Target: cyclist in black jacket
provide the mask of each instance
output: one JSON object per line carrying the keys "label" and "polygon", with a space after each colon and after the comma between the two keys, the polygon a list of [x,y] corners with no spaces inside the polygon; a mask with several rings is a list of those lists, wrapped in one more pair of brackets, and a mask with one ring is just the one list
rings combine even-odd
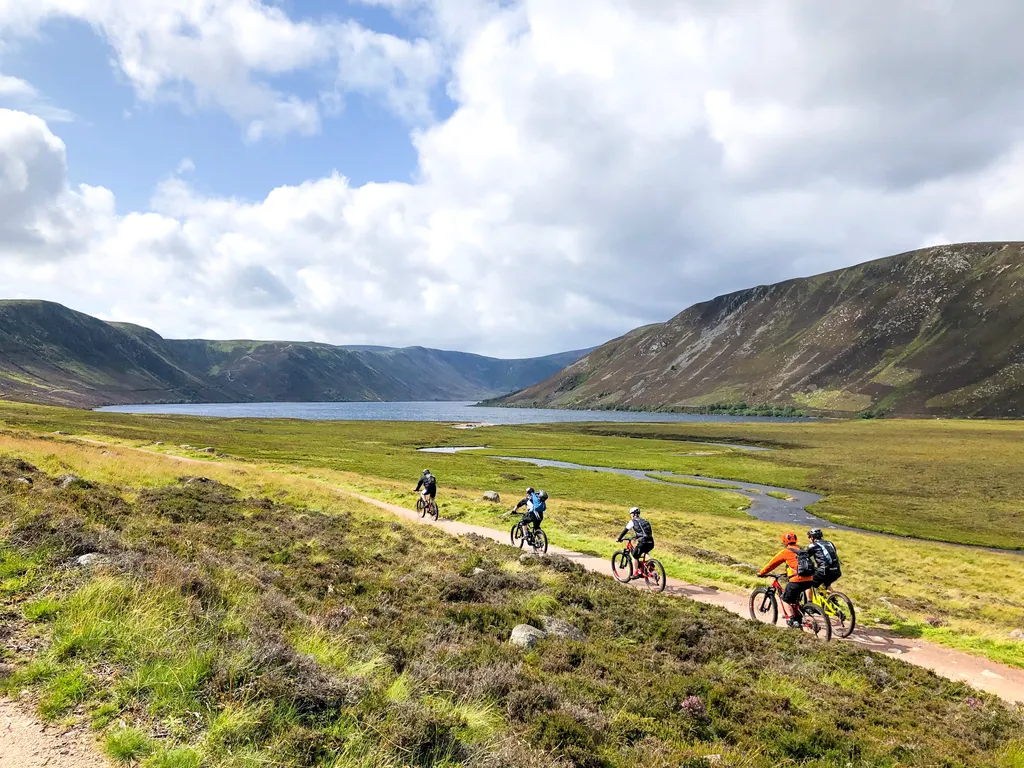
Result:
{"label": "cyclist in black jacket", "polygon": [[640,558],[653,550],[655,543],[651,524],[640,516],[641,512],[640,507],[635,507],[630,510],[630,520],[626,525],[616,541],[620,542],[632,530],[636,538],[634,545],[633,556],[635,567],[634,577],[640,576]]}
{"label": "cyclist in black jacket", "polygon": [[422,488],[427,495],[429,495],[432,500],[436,499],[437,485],[436,479],[431,473],[429,469],[425,469],[415,489],[418,492]]}
{"label": "cyclist in black jacket", "polygon": [[840,560],[835,547],[831,541],[824,540],[822,531],[818,528],[814,528],[808,531],[810,542],[806,549],[815,564],[815,571],[813,584],[815,588],[823,585],[826,589],[830,589],[833,583],[842,576]]}

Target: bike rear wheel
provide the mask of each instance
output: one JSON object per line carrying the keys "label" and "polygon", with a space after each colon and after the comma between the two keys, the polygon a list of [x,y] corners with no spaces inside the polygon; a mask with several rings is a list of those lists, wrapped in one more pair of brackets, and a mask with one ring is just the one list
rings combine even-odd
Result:
{"label": "bike rear wheel", "polygon": [[523,547],[525,542],[523,532],[521,525],[517,523],[512,526],[510,533],[510,537],[512,545],[521,548]]}
{"label": "bike rear wheel", "polygon": [[828,617],[832,625],[832,632],[842,638],[848,638],[853,632],[856,625],[856,615],[854,606],[851,599],[842,592],[832,592],[828,598]]}
{"label": "bike rear wheel", "polygon": [[432,517],[437,522],[439,515],[439,510],[437,505],[434,500],[430,500],[427,505],[426,513],[432,516]]}
{"label": "bike rear wheel", "polygon": [[827,642],[831,640],[832,636],[832,627],[828,618],[818,606],[814,605],[805,605],[802,610],[802,623],[801,630],[809,633],[817,638]]}
{"label": "bike rear wheel", "polygon": [[633,571],[633,563],[632,558],[627,550],[622,550],[617,552],[612,557],[611,562],[614,579],[622,583],[627,583],[631,579]]}
{"label": "bike rear wheel", "polygon": [[750,618],[761,623],[773,625],[777,623],[779,611],[777,597],[774,589],[767,587],[757,587],[751,594],[748,603]]}
{"label": "bike rear wheel", "polygon": [[647,560],[647,568],[645,572],[645,582],[649,588],[657,592],[663,592],[666,587],[666,576],[664,568],[660,561],[656,560]]}
{"label": "bike rear wheel", "polygon": [[533,532],[533,544],[532,544],[534,552],[538,554],[546,554],[548,547],[548,540],[546,534],[543,530],[539,529]]}

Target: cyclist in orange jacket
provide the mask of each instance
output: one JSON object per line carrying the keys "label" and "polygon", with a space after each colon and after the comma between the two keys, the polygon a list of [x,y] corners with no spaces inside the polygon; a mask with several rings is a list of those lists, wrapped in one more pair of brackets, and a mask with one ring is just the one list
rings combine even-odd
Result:
{"label": "cyclist in orange jacket", "polygon": [[787,621],[790,627],[798,628],[802,626],[802,612],[800,606],[801,595],[813,585],[813,576],[798,576],[798,554],[801,550],[798,544],[798,539],[795,533],[789,532],[782,535],[783,548],[758,575],[765,576],[780,565],[785,564],[787,568],[788,582],[782,597],[783,602],[789,604],[793,612],[792,617]]}

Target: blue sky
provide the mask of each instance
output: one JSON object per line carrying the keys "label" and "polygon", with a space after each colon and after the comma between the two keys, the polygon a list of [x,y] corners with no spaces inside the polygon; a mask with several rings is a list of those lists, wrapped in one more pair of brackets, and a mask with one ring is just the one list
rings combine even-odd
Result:
{"label": "blue sky", "polygon": [[[217,109],[197,109],[184,113],[176,104],[140,102],[127,78],[111,63],[112,49],[87,23],[70,19],[47,21],[37,39],[20,39],[14,54],[5,58],[5,73],[27,80],[55,105],[74,113],[75,120],[60,126],[60,135],[67,145],[71,181],[104,186],[116,191],[119,207],[125,210],[145,209],[158,182],[174,173],[186,157],[196,168],[190,175],[198,190],[210,195],[261,199],[271,189],[284,184],[298,184],[336,170],[357,185],[370,181],[409,181],[415,173],[417,160],[410,138],[410,124],[377,100],[358,93],[347,94],[341,114],[325,117],[320,133],[310,136],[292,134],[256,142],[246,142],[238,122]],[[356,5],[303,0],[284,4],[295,18],[320,18],[345,14],[381,32],[408,36],[411,30],[384,10]],[[330,72],[312,73],[268,79],[283,90],[313,99],[329,82]],[[453,106],[440,84],[432,93],[432,103],[439,119],[451,113]]]}
{"label": "blue sky", "polygon": [[259,0],[34,0],[0,5],[0,129],[0,298],[47,298],[104,318],[137,322],[172,337],[297,339],[349,344],[422,345],[513,357],[588,347],[725,293],[943,242],[1020,239],[1024,204],[1024,6],[1018,0],[894,6],[884,0],[863,0],[832,16],[811,0],[628,2],[621,0],[291,0],[274,6]]}

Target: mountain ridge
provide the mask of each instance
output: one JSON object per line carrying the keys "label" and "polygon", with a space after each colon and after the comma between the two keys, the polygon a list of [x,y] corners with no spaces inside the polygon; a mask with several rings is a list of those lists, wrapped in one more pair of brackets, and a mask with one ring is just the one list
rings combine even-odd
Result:
{"label": "mountain ridge", "polygon": [[520,389],[552,375],[587,351],[583,350],[538,357],[505,360],[467,353],[417,347],[397,348],[360,345],[349,347],[313,342],[241,340],[168,339],[149,328],[130,323],[104,321],[53,302],[38,300],[1,300],[0,305],[0,397],[36,403],[88,407],[159,402],[479,400]]}
{"label": "mountain ridge", "polygon": [[915,250],[804,278],[738,290],[692,306],[665,322],[632,330],[585,355],[552,378],[497,400],[501,405],[569,408],[704,409],[737,404],[804,408],[820,414],[865,415],[1020,417],[1024,410],[1024,242],[955,244]]}

